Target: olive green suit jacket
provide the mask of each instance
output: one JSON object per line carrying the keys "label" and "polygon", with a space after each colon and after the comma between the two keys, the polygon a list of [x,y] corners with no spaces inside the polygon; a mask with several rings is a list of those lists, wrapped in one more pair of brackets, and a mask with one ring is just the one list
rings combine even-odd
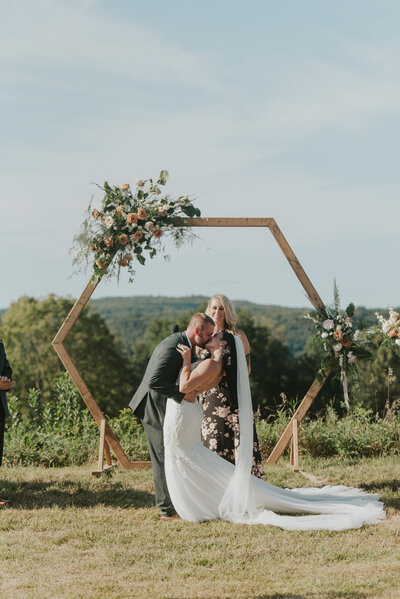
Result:
{"label": "olive green suit jacket", "polygon": [[[0,375],[8,377],[11,381],[12,377],[12,370],[8,361],[6,355],[4,344],[0,338]],[[9,416],[6,391],[0,390],[0,402],[3,408],[5,416]]]}
{"label": "olive green suit jacket", "polygon": [[185,395],[179,391],[177,380],[183,361],[181,354],[176,349],[178,343],[189,345],[186,333],[182,332],[173,334],[166,338],[155,348],[147,366],[142,382],[133,397],[129,405],[135,415],[139,417],[144,424],[148,424],[158,429],[162,430],[165,414],[167,398],[171,398],[180,403]]}

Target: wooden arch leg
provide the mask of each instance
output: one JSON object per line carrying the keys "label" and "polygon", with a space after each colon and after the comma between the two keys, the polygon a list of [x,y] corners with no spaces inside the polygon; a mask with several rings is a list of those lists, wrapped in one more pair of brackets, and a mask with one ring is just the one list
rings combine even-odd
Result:
{"label": "wooden arch leg", "polygon": [[[98,477],[102,474],[108,471],[117,465],[116,463],[112,464],[109,445],[105,437],[106,426],[106,422],[105,418],[102,418],[100,426],[100,441],[99,446],[98,469],[91,472],[93,475]],[[106,464],[104,467],[104,453],[106,458]]]}
{"label": "wooden arch leg", "polygon": [[[293,459],[294,461],[295,451],[297,451],[297,469],[298,467],[298,442],[297,438],[298,424],[302,421],[311,405],[329,376],[331,369],[328,369],[324,378],[321,382],[315,379],[310,388],[295,412],[291,420],[285,429],[283,433],[270,455],[267,461],[267,464],[274,464],[284,452],[288,444],[293,438],[295,429],[296,441],[292,443],[293,455]],[[295,420],[297,424],[293,424]],[[294,448],[296,444],[297,449]]]}
{"label": "wooden arch leg", "polygon": [[294,418],[292,421],[292,434],[291,445],[290,460],[290,464],[291,468],[295,471],[299,470],[299,463],[298,440],[298,421]]}

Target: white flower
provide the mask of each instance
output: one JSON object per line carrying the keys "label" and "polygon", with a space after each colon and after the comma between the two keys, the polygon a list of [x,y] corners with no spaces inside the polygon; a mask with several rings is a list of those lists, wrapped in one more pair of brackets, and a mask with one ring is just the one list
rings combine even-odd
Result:
{"label": "white flower", "polygon": [[145,225],[145,229],[148,231],[151,231],[153,229],[154,225],[155,224],[151,221],[147,221]]}
{"label": "white flower", "polygon": [[360,333],[360,330],[356,330],[353,337],[354,340],[357,341]]}
{"label": "white flower", "polygon": [[342,326],[341,325],[337,325],[336,328],[336,330],[341,330],[342,328]]}
{"label": "white flower", "polygon": [[391,323],[388,321],[384,321],[382,325],[382,331],[385,333],[387,333],[392,327]]}
{"label": "white flower", "polygon": [[341,343],[339,343],[334,345],[333,344],[333,349],[335,353],[339,353],[341,351],[342,347],[343,347]]}
{"label": "white flower", "polygon": [[114,222],[114,220],[112,216],[109,215],[104,218],[104,224],[107,228],[111,228]]}
{"label": "white flower", "polygon": [[396,339],[395,342],[395,344],[400,346],[400,339]]}
{"label": "white flower", "polygon": [[325,330],[329,330],[333,329],[334,325],[334,321],[330,319],[326,319],[323,323],[323,328],[327,329]]}
{"label": "white flower", "polygon": [[356,355],[354,355],[354,353],[350,351],[349,353],[348,351],[348,356],[347,356],[349,364],[350,364],[354,363],[357,359]]}
{"label": "white flower", "polygon": [[328,333],[326,332],[322,332],[321,334],[321,338],[325,338],[328,337]]}

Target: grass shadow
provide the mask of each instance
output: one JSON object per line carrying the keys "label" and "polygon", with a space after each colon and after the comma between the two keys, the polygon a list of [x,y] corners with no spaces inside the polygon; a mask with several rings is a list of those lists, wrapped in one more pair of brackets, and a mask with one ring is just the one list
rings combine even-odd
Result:
{"label": "grass shadow", "polygon": [[63,481],[29,482],[23,482],[1,481],[1,495],[11,501],[9,508],[16,509],[42,509],[56,506],[62,508],[72,507],[85,508],[92,507],[96,505],[106,505],[126,509],[155,507],[154,495],[146,491],[134,489],[127,489],[117,482],[107,481],[107,488],[93,489],[84,486],[75,480],[61,480]]}
{"label": "grass shadow", "polygon": [[[286,594],[276,593],[275,594],[261,595],[254,596],[250,599],[321,599],[321,593],[314,593],[305,595],[293,593]],[[323,595],[324,599],[367,599],[372,596],[364,593],[352,592],[343,592],[334,591],[328,592]]]}
{"label": "grass shadow", "polygon": [[[319,593],[312,593],[307,595],[295,593],[274,593],[272,594],[239,596],[245,599],[321,599],[322,595]],[[372,599],[372,595],[361,592],[351,592],[329,591],[323,595],[323,599]],[[217,595],[215,597],[221,599],[232,599],[232,596],[228,595],[223,596]],[[168,596],[164,599],[183,599],[183,597],[173,596]]]}
{"label": "grass shadow", "polygon": [[[382,495],[382,500],[386,507],[392,507],[396,509],[400,510],[400,479],[390,479],[392,480],[375,481],[368,483],[362,483],[359,485],[364,491],[369,492],[380,492]],[[389,495],[385,496],[385,492],[396,493],[396,496]]]}

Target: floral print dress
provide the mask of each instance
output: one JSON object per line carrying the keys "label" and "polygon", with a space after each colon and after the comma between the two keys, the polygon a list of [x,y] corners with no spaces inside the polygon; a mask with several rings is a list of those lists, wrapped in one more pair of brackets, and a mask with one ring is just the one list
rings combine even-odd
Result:
{"label": "floral print dress", "polygon": [[[237,409],[231,410],[229,399],[229,390],[225,374],[219,384],[212,389],[203,393],[199,397],[199,402],[203,410],[202,431],[202,439],[203,445],[216,453],[225,459],[234,464],[240,441],[240,432]],[[252,474],[259,478],[264,478],[264,472],[255,425],[254,426],[253,461]]]}

